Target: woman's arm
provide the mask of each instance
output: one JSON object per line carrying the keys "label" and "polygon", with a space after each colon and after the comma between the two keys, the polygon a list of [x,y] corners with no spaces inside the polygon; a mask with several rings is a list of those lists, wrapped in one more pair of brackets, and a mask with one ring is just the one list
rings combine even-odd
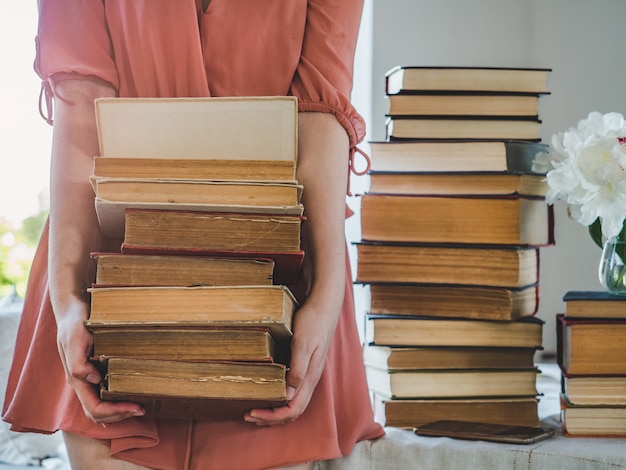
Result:
{"label": "woman's arm", "polygon": [[254,410],[244,418],[248,421],[263,425],[278,424],[293,421],[304,411],[321,376],[343,303],[345,291],[345,198],[348,174],[349,139],[345,130],[333,115],[325,113],[306,112],[299,114],[299,146],[297,179],[304,187],[302,199],[307,220],[303,224],[303,247],[306,253],[303,269],[306,277],[308,290],[306,300],[295,315],[290,368],[287,376],[289,404],[285,407],[273,410]]}
{"label": "woman's arm", "polygon": [[74,389],[88,417],[98,423],[115,422],[130,416],[142,415],[143,411],[137,404],[105,402],[99,400],[94,385],[100,383],[101,377],[97,370],[88,360],[92,345],[92,337],[83,324],[89,313],[89,301],[87,290],[91,282],[90,253],[99,249],[102,240],[94,208],[94,194],[89,181],[94,157],[99,154],[94,107],[94,98],[115,95],[115,90],[105,82],[96,80],[68,79],[57,83],[55,91],[55,118],[53,132],[51,164],[51,183],[49,255],[49,280],[50,296],[57,325],[57,342],[67,381]]}

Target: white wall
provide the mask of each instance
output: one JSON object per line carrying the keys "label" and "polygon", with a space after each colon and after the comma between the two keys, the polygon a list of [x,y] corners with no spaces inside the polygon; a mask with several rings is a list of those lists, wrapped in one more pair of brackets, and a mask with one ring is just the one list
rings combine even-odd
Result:
{"label": "white wall", "polygon": [[[366,32],[361,38],[365,45],[371,43],[371,61],[361,58],[357,63],[355,95],[371,86],[371,106],[366,106],[364,114],[368,123],[368,140],[381,140],[385,138],[384,123],[385,104],[384,89],[384,73],[395,65],[432,65],[546,67],[553,69],[549,81],[550,94],[541,98],[540,109],[544,141],[548,143],[552,134],[574,125],[592,110],[626,112],[626,69],[624,31],[626,0],[371,0],[363,22]],[[560,203],[555,206],[556,218],[556,246],[541,249],[540,289],[541,293],[539,316],[546,321],[544,332],[544,347],[546,352],[555,352],[554,315],[563,311],[562,297],[567,290],[592,290],[601,288],[596,274],[600,251],[592,242],[583,226],[568,219],[565,206]],[[363,301],[363,291],[357,287],[357,309]],[[351,228],[348,233],[351,240],[359,239],[357,229]],[[371,77],[362,76],[368,67],[371,62]],[[371,24],[371,39],[366,33]]]}

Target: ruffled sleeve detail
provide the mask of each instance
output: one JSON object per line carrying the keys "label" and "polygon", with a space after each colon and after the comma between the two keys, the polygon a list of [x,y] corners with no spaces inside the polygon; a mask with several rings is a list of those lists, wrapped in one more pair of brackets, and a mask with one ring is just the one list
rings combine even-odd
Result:
{"label": "ruffled sleeve detail", "polygon": [[94,77],[109,83],[115,88],[119,89],[119,78],[113,58],[111,42],[109,38],[103,2],[99,0],[39,0],[39,20],[36,41],[36,54],[34,66],[36,72],[43,81],[40,99],[40,113],[49,124],[53,120],[52,97],[58,97],[55,93],[55,83],[65,79],[93,79]]}
{"label": "ruffled sleeve detail", "polygon": [[350,103],[350,95],[352,90],[353,62],[363,4],[363,0],[346,0],[339,2],[335,0],[309,0],[308,4],[304,38],[300,60],[289,93],[299,98],[299,111],[325,112],[334,114],[349,136],[350,147],[354,148],[365,137],[365,124],[363,119]]}

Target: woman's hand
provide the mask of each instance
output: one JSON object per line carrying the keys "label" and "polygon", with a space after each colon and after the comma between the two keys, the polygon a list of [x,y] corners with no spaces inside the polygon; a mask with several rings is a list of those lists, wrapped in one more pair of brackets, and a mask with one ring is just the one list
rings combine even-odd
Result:
{"label": "woman's hand", "polygon": [[135,416],[143,416],[146,412],[137,404],[125,402],[106,402],[100,400],[97,391],[99,385],[101,381],[101,375],[98,370],[89,360],[93,342],[92,336],[83,324],[88,312],[88,305],[81,301],[76,301],[65,313],[57,325],[57,343],[61,360],[65,370],[67,382],[71,385],[83,407],[86,416],[93,421],[104,425]]}
{"label": "woman's hand", "polygon": [[283,424],[293,421],[301,415],[307,407],[324,369],[327,355],[335,330],[340,310],[328,311],[320,310],[307,301],[298,311],[295,318],[294,334],[291,346],[291,359],[290,366],[287,376],[287,397],[289,401],[285,407],[270,410],[264,409],[254,410],[245,416],[245,420],[260,425],[268,425]]}
{"label": "woman's hand", "polygon": [[262,425],[282,424],[293,421],[304,412],[321,377],[343,303],[345,292],[346,261],[345,232],[345,197],[347,188],[349,143],[346,132],[333,115],[321,113],[299,113],[299,131],[298,180],[304,187],[302,200],[306,218],[302,228],[302,245],[306,253],[303,274],[306,286],[305,300],[294,317],[294,334],[291,346],[291,362],[287,377],[287,396],[289,403],[284,407],[272,410],[253,410],[244,416],[244,420]]}

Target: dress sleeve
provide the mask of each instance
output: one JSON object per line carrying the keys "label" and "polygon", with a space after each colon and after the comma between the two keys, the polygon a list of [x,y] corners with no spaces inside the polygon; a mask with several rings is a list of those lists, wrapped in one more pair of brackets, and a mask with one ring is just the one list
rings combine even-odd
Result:
{"label": "dress sleeve", "polygon": [[[95,77],[110,83],[116,89],[120,86],[116,67],[112,57],[112,49],[105,16],[105,10],[102,0],[38,0],[39,19],[36,42],[35,70],[42,80],[42,89],[49,103],[50,95],[54,95],[54,83],[67,78],[80,79]],[[50,120],[51,116],[45,117]]]}
{"label": "dress sleeve", "polygon": [[363,5],[363,0],[308,0],[305,31],[301,55],[291,86],[290,94],[299,97],[299,111],[332,112],[344,127],[349,135],[351,149],[365,137],[365,124],[363,118],[359,115],[350,102],[353,80],[353,63]]}

